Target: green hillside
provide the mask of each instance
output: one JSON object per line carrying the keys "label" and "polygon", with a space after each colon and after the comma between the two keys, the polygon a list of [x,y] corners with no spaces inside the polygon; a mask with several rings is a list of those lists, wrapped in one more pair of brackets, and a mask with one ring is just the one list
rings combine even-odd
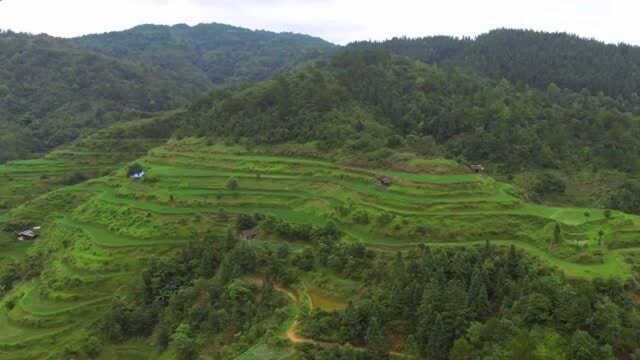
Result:
{"label": "green hillside", "polygon": [[[184,139],[159,147],[137,161],[148,173],[139,183],[126,177],[125,168],[111,175],[54,191],[10,211],[3,220],[9,223],[30,213],[44,228],[42,238],[28,249],[10,240],[2,254],[24,259],[17,265],[13,289],[4,296],[0,319],[0,353],[6,358],[85,356],[100,352],[104,358],[139,358],[145,353],[156,354],[151,342],[125,341],[141,336],[162,342],[163,331],[186,331],[200,339],[198,350],[215,358],[295,358],[305,350],[291,345],[334,343],[329,332],[314,340],[319,310],[342,311],[349,300],[361,304],[361,289],[381,287],[365,270],[370,261],[392,261],[398,251],[409,254],[424,249],[462,251],[490,246],[502,256],[500,248],[512,245],[535,258],[537,262],[575,279],[627,279],[636,274],[631,262],[639,250],[640,217],[591,209],[541,207],[521,201],[510,186],[483,175],[472,174],[454,162],[439,159],[407,158],[402,165],[406,171],[359,167],[347,163],[293,155],[304,153],[307,146],[257,147],[229,146],[200,139]],[[196,328],[173,328],[189,311],[178,306],[177,289],[185,289],[180,298],[188,303],[209,286],[223,286],[223,294],[233,291],[244,295],[244,315],[237,314],[233,299],[224,295],[213,303],[214,309],[224,309],[235,326],[210,333],[192,333]],[[353,263],[329,264],[303,265],[306,257],[316,251],[344,251],[364,251],[365,258],[353,257]],[[237,233],[257,225],[259,230],[256,240],[242,240]],[[178,345],[173,341],[168,350],[153,356],[170,358]],[[379,184],[379,176],[388,176],[392,182],[389,187]],[[409,348],[396,343],[394,352],[409,354]],[[283,253],[296,265],[278,265]],[[241,336],[230,339],[226,334],[235,327]],[[264,277],[275,283],[276,289],[265,288]],[[218,279],[211,283],[195,278],[211,278]]]}
{"label": "green hillside", "polygon": [[[77,184],[92,178],[104,176],[120,166],[145,154],[150,149],[164,143],[175,130],[176,118],[181,112],[170,112],[145,119],[140,119],[115,125],[50,152],[43,158],[28,160],[14,160],[0,166],[0,218],[7,211],[43,194],[63,187]],[[16,222],[15,226],[36,221],[33,217],[28,216]]]}
{"label": "green hillside", "polygon": [[0,127],[3,131],[0,146],[0,162],[39,153],[81,137],[93,130],[107,127],[112,124],[141,117],[140,113],[167,110],[186,103],[207,89],[190,89],[177,83],[162,73],[145,66],[122,61],[77,48],[60,39],[5,32],[0,35]]}
{"label": "green hillside", "polygon": [[[623,96],[637,103],[638,97],[637,91],[640,79],[637,75],[639,70],[640,47],[627,44],[610,44],[565,33],[554,33],[513,29],[496,29],[473,39],[442,36],[419,38],[395,38],[375,45],[389,50],[396,54],[411,57],[432,64],[460,66],[471,69],[480,74],[497,79],[505,78],[515,83],[521,83],[544,90],[552,83],[563,88],[596,93],[601,91],[610,96]],[[366,41],[354,45],[371,46]]]}
{"label": "green hillside", "polygon": [[125,59],[155,66],[162,69],[174,78],[191,84],[195,87],[227,86],[264,80],[279,72],[295,67],[301,63],[326,57],[336,46],[321,39],[301,34],[285,33],[277,33],[266,31],[253,31],[243,28],[213,23],[194,26],[182,25],[169,26],[153,25],[142,25],[126,31],[84,36],[70,40],[76,45],[121,59]]}
{"label": "green hillside", "polygon": [[[365,154],[358,161],[393,166],[393,151],[407,152],[458,159],[462,163],[480,163],[506,181],[519,183],[529,200],[594,207],[613,207],[626,211],[636,211],[637,196],[616,195],[626,188],[639,188],[633,183],[640,159],[640,121],[625,100],[574,92],[553,86],[544,91],[513,84],[505,80],[495,81],[463,70],[443,68],[392,55],[385,50],[366,48],[345,50],[335,55],[330,63],[319,64],[279,76],[273,80],[235,91],[219,91],[191,106],[179,133],[185,135],[221,135],[259,144],[276,144],[291,141],[303,143],[317,141],[317,150],[333,149],[344,153]],[[623,206],[616,198],[634,199]]]}
{"label": "green hillside", "polygon": [[[111,71],[131,66],[150,75],[170,101],[173,81],[182,78],[184,88],[211,87],[265,79],[284,69],[294,68],[259,83],[222,87],[178,110],[147,114],[121,100],[108,122],[87,111],[87,123],[59,121],[34,102],[44,121],[4,121],[1,145],[16,152],[5,159],[33,153],[23,142],[37,132],[76,133],[39,159],[7,161],[0,166],[0,359],[294,359],[399,359],[460,360],[483,359],[636,359],[640,348],[640,184],[634,180],[640,165],[640,120],[633,97],[600,94],[508,80],[462,68],[427,64],[383,49],[384,44],[356,44],[324,58],[333,46],[309,37],[252,31],[219,25],[181,26],[143,26],[124,32],[85,37],[58,44],[62,40],[3,33],[4,40],[65,47],[63,58],[92,53],[86,73],[101,74],[90,66]],[[135,74],[126,73],[123,87],[88,79],[90,86],[104,86],[127,98]],[[90,103],[104,101],[87,90],[65,99],[72,104],[80,95]],[[30,228],[38,238],[18,242],[18,232]],[[34,63],[29,66],[45,72],[45,67]]]}
{"label": "green hillside", "polygon": [[277,73],[305,62],[324,57],[334,46],[319,39],[301,35],[258,32],[221,25],[201,25],[193,28],[184,26],[168,27],[143,26],[124,32],[88,36],[76,39],[63,39],[42,35],[19,34],[10,31],[0,32],[0,164],[8,160],[29,158],[82,137],[98,129],[137,118],[147,113],[171,110],[184,106],[207,93],[214,87],[225,87],[247,82],[268,79]]}

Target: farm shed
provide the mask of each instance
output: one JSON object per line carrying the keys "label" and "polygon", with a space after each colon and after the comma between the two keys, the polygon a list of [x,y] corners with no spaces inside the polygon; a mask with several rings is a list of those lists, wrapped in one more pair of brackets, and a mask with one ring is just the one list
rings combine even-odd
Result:
{"label": "farm shed", "polygon": [[240,232],[240,236],[241,240],[251,240],[255,239],[258,235],[259,231],[258,228],[254,228],[252,229],[244,230]]}
{"label": "farm shed", "polygon": [[36,227],[19,232],[17,235],[19,241],[35,240],[39,235],[39,232],[41,228],[39,226],[37,227]]}
{"label": "farm shed", "polygon": [[386,176],[382,176],[377,178],[379,184],[386,187],[392,185],[393,181],[390,177]]}
{"label": "farm shed", "polygon": [[144,178],[145,174],[144,170],[139,172],[134,173],[129,177],[134,180],[140,180]]}

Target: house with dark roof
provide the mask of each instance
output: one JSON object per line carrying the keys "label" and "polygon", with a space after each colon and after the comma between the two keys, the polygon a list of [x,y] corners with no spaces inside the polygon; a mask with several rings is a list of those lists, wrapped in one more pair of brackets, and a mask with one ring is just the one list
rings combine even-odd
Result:
{"label": "house with dark roof", "polygon": [[18,240],[21,241],[35,240],[39,235],[39,234],[41,227],[37,226],[39,227],[36,227],[19,232],[17,235]]}

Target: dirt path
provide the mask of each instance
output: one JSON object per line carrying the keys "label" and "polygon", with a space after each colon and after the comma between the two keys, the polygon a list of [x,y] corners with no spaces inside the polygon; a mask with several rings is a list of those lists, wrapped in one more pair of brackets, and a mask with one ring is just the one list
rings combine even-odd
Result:
{"label": "dirt path", "polygon": [[[358,351],[367,351],[367,348],[354,346],[350,344],[345,344],[330,342],[319,341],[301,336],[297,331],[301,322],[296,318],[286,331],[286,336],[288,340],[295,344],[309,344],[325,348],[346,347]],[[275,290],[284,294],[291,299],[294,304],[301,305],[298,296],[291,291],[278,285],[274,285]],[[393,351],[388,353],[390,355],[396,357],[413,359],[415,357],[405,354]],[[311,300],[309,305],[313,307]]]}

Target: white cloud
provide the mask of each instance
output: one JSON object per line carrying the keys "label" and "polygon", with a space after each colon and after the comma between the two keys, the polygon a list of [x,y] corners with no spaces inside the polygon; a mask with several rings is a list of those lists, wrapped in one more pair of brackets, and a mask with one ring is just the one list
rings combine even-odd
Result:
{"label": "white cloud", "polygon": [[144,23],[169,24],[184,23],[191,24],[217,22],[258,29],[307,33],[338,43],[368,39],[381,39],[404,35],[413,37],[438,34],[459,35],[476,35],[498,27],[528,28],[549,31],[565,31],[610,42],[628,42],[640,45],[640,38],[634,18],[640,9],[640,5],[634,1],[616,0],[539,0],[535,1],[517,0],[436,0],[299,0],[40,0],[5,0],[0,2],[0,28],[36,33],[44,32],[57,36],[75,36],[83,34],[126,29]]}

